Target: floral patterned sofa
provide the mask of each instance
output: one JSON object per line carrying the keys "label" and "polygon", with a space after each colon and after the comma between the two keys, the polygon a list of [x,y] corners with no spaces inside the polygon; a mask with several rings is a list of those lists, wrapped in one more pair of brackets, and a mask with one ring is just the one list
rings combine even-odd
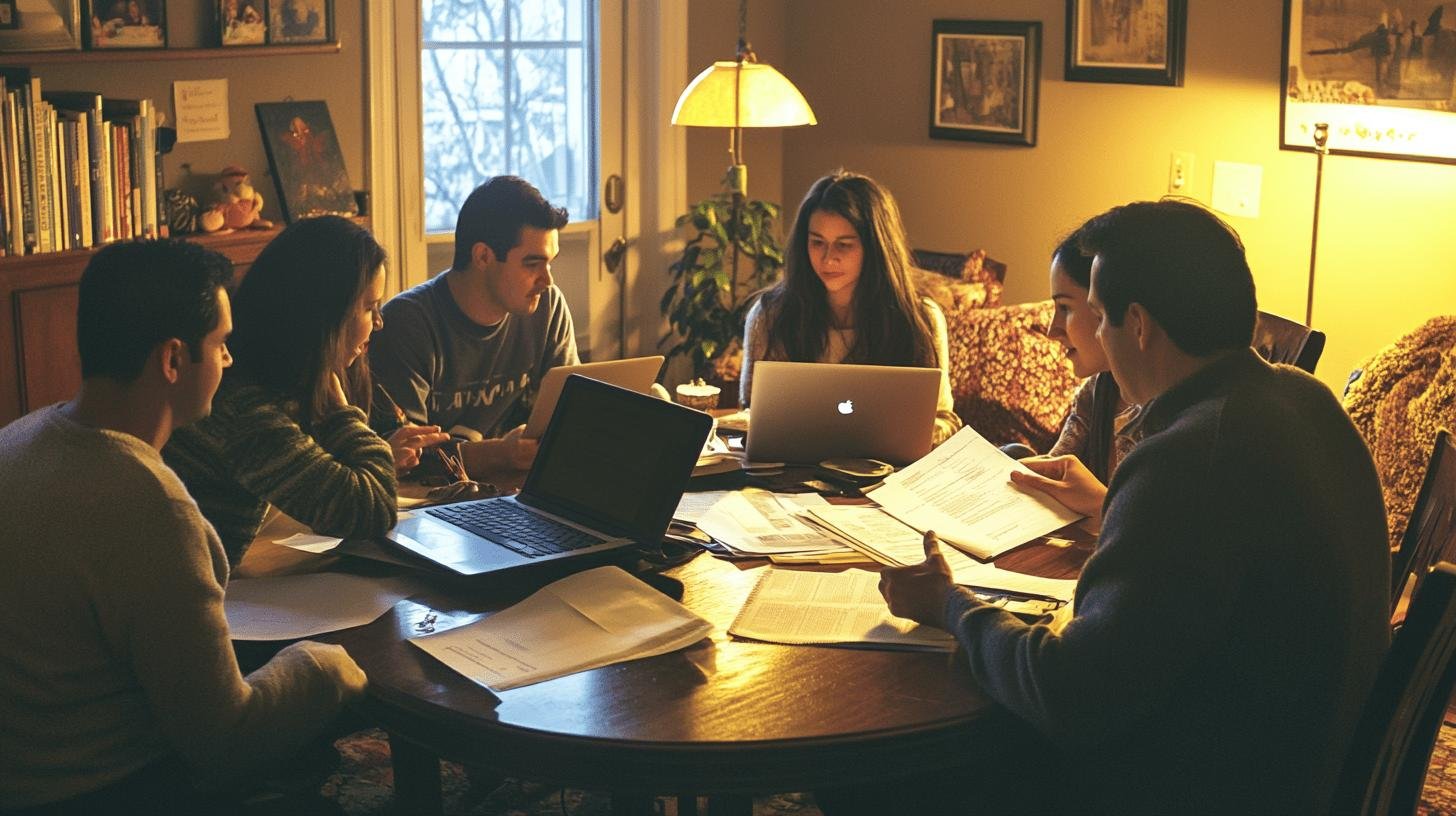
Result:
{"label": "floral patterned sofa", "polygon": [[1070,408],[1079,381],[1060,345],[1046,335],[1054,312],[1051,300],[1004,306],[1000,302],[1007,267],[978,250],[967,253],[949,253],[915,249],[915,281],[922,294],[937,302],[945,313],[949,331],[950,380],[957,413],[965,423],[996,444],[1022,442],[1041,452],[1050,449]]}

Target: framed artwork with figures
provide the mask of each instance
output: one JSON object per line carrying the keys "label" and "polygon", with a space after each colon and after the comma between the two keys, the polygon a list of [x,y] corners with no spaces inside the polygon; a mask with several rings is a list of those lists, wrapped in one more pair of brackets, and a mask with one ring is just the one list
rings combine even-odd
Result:
{"label": "framed artwork with figures", "polygon": [[1434,0],[1285,0],[1280,148],[1314,152],[1315,124],[1327,124],[1329,153],[1456,164],[1456,18],[1456,5]]}
{"label": "framed artwork with figures", "polygon": [[1066,13],[1067,27],[1065,79],[1070,81],[1179,86],[1183,84],[1187,18],[1187,0],[1067,0]]}
{"label": "framed artwork with figures", "polygon": [[89,48],[94,49],[126,49],[165,48],[167,44],[166,0],[89,0]]}
{"label": "framed artwork with figures", "polygon": [[1028,146],[1035,146],[1039,79],[1041,22],[934,20],[932,30],[932,87],[930,138],[992,142]]}
{"label": "framed artwork with figures", "polygon": [[254,45],[262,45],[267,42],[268,22],[266,0],[218,0],[219,41],[223,47]]}
{"label": "framed artwork with figures", "polygon": [[333,15],[332,0],[269,0],[269,20],[268,31],[270,44],[293,44],[322,43],[331,41],[333,36]]}

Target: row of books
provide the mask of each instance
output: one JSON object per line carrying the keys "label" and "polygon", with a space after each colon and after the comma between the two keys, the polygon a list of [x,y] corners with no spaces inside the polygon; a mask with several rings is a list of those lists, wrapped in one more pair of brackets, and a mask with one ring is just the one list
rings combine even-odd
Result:
{"label": "row of books", "polygon": [[157,147],[158,113],[151,99],[131,100],[107,98],[94,92],[42,91],[40,78],[31,75],[28,69],[0,67],[0,255],[34,254],[98,246],[112,241],[161,235],[159,162]]}

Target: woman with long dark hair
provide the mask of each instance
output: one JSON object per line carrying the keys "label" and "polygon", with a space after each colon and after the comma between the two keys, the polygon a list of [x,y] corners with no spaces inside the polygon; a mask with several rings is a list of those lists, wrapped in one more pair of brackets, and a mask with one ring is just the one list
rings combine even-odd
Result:
{"label": "woman with long dark hair", "polygon": [[1092,259],[1083,254],[1079,246],[1080,228],[1065,238],[1053,253],[1049,273],[1054,312],[1048,335],[1063,346],[1077,376],[1085,378],[1075,395],[1073,406],[1056,442],[1046,456],[1075,455],[1104,484],[1108,484],[1121,459],[1135,446],[1139,436],[1140,407],[1123,399],[1096,334],[1099,319],[1088,304]]}
{"label": "woman with long dark hair", "polygon": [[890,193],[868,176],[841,170],[816,180],[802,201],[788,241],[785,277],[756,302],[747,314],[740,396],[745,407],[750,397],[755,360],[869,364],[940,368],[941,384],[932,442],[939,444],[962,426],[954,411],[949,382],[946,320],[938,305],[916,293],[910,275],[910,253],[898,207]]}
{"label": "woman with long dark hair", "polygon": [[367,231],[347,219],[324,215],[292,224],[263,249],[232,299],[234,329],[228,341],[233,360],[214,401],[212,415],[175,433],[163,452],[223,541],[230,563],[236,565],[264,522],[270,504],[323,535],[354,537],[381,535],[396,521],[397,473],[417,464],[420,448],[449,438],[433,426],[405,426],[385,441],[366,422],[372,389],[366,351],[370,335],[382,325],[379,308],[385,296],[384,251]]}

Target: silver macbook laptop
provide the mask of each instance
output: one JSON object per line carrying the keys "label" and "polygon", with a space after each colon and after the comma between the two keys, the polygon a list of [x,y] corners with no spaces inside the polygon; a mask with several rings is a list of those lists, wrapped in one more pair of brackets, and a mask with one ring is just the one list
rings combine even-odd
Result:
{"label": "silver macbook laptop", "polygon": [[915,461],[930,451],[941,375],[939,369],[891,366],[760,361],[754,364],[746,453],[751,462],[815,463],[833,457],[869,457],[900,465]]}
{"label": "silver macbook laptop", "polygon": [[386,537],[395,544],[466,576],[593,555],[635,544],[661,541],[713,422],[707,414],[578,375],[568,377],[520,494],[410,511]]}
{"label": "silver macbook laptop", "polygon": [[542,380],[523,435],[529,438],[539,438],[544,432],[550,419],[563,385],[570,374],[577,374],[642,393],[648,393],[664,361],[661,355],[554,367],[548,370]]}

